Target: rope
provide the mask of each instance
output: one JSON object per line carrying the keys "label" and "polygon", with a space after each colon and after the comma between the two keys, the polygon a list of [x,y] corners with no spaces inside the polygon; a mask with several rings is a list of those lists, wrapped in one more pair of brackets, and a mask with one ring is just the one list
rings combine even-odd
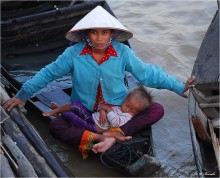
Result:
{"label": "rope", "polygon": [[109,149],[105,152],[100,155],[100,159],[102,163],[103,164],[108,167],[117,169],[124,168],[131,164],[137,160],[144,154],[148,152],[147,148],[149,148],[150,147],[145,146],[149,144],[149,140],[145,138],[146,139],[133,139],[130,141],[122,142],[118,143]]}

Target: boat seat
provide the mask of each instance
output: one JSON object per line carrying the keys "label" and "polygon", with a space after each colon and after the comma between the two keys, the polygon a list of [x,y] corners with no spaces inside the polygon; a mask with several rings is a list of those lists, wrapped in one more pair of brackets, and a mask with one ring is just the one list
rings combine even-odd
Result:
{"label": "boat seat", "polygon": [[[36,98],[34,102],[34,103],[40,111],[45,112],[51,111],[51,102],[55,102],[59,105],[63,105],[69,103],[70,101],[70,96],[63,91],[62,89],[57,89],[53,91],[41,92],[41,93],[36,95],[35,98]],[[51,116],[48,118],[52,119],[55,117]]]}
{"label": "boat seat", "polygon": [[51,103],[51,102],[55,102],[59,105],[63,105],[69,103],[70,101],[70,96],[67,94],[61,89],[57,89],[53,91],[51,91],[43,92],[39,94],[36,95],[37,98],[43,103],[49,107],[50,107]]}

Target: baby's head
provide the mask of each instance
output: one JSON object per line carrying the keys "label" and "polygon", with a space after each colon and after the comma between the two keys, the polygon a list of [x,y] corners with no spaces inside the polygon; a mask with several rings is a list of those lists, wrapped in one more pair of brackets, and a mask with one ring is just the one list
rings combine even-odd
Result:
{"label": "baby's head", "polygon": [[121,106],[122,112],[126,112],[132,115],[133,116],[137,114],[141,111],[147,108],[151,105],[152,101],[152,97],[145,87],[141,85],[140,86],[134,89],[129,93],[128,94],[125,99]]}

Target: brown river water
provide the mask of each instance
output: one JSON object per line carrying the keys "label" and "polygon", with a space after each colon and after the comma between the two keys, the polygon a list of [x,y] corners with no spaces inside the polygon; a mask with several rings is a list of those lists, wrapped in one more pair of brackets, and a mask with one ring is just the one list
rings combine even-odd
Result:
{"label": "brown river water", "polygon": [[[217,1],[213,0],[178,1],[176,0],[171,1],[145,0],[122,0],[107,0],[110,7],[120,21],[130,30],[134,33],[134,37],[130,41],[131,46],[137,55],[146,62],[161,66],[170,74],[175,76],[181,81],[185,82],[190,75],[200,46],[207,29],[217,8]],[[197,176],[191,142],[187,109],[188,105],[187,99],[181,97],[172,92],[165,90],[150,89],[155,100],[161,103],[165,109],[165,115],[159,122],[153,125],[153,137],[156,156],[160,161],[163,166],[151,177],[195,177]],[[37,119],[33,116],[31,122],[36,125],[45,141],[50,144],[50,148],[54,151],[70,170],[74,171],[76,177],[121,177],[123,175],[102,165],[94,155],[90,155],[88,159],[83,160],[76,148],[72,148],[62,144],[54,139],[49,135],[47,122],[39,126]],[[42,67],[56,58],[58,54],[37,54],[29,56],[23,56],[7,59],[7,64],[13,66],[11,73],[20,81],[23,82],[33,75]],[[64,83],[69,85],[67,76],[58,81],[60,86]],[[30,59],[28,63],[26,59]],[[54,89],[56,87],[50,86]]]}

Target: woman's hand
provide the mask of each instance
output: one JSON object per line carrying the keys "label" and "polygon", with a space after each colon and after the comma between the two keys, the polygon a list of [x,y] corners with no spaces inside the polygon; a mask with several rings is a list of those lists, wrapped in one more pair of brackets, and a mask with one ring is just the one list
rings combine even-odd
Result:
{"label": "woman's hand", "polygon": [[185,92],[189,90],[191,88],[195,86],[191,83],[195,80],[195,76],[192,76],[189,78],[188,79],[186,82],[186,83],[182,96],[186,98],[187,98],[187,95],[186,97]]}
{"label": "woman's hand", "polygon": [[20,104],[23,106],[26,104],[19,99],[14,97],[10,99],[9,99],[4,102],[3,103],[3,108],[8,111],[9,111],[15,106],[16,106]]}

